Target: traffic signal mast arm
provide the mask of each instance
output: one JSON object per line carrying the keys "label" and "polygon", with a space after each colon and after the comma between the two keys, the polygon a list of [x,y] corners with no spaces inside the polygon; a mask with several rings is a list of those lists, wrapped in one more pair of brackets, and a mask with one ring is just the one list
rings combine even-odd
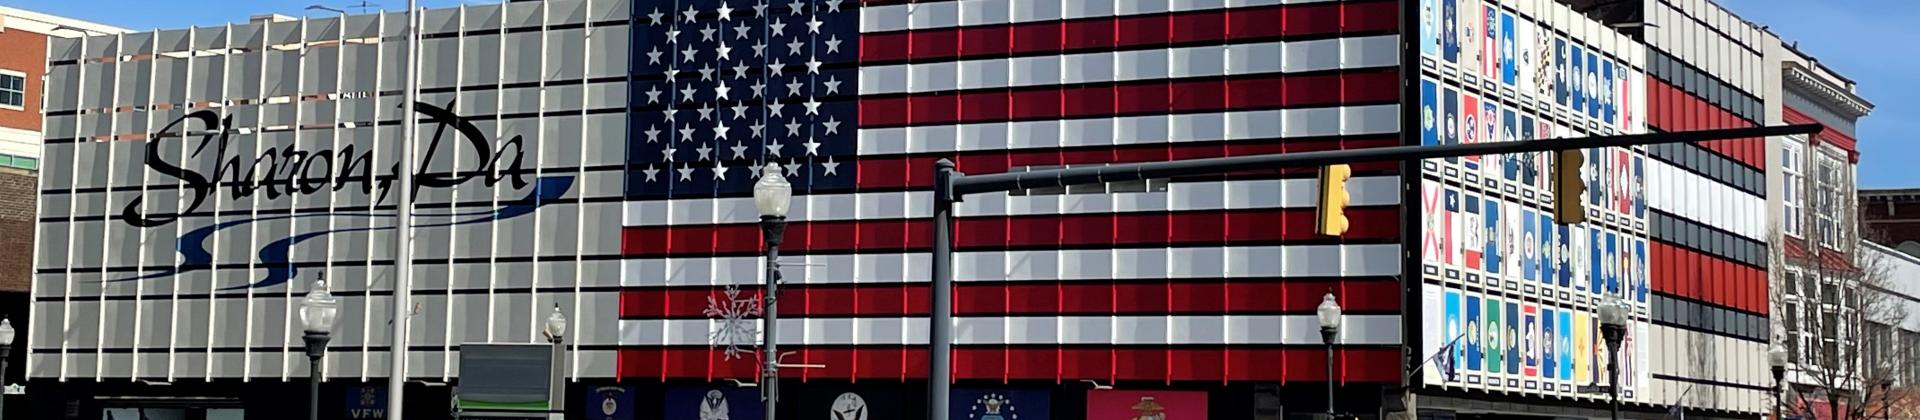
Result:
{"label": "traffic signal mast arm", "polygon": [[957,202],[969,194],[1064,186],[1216,174],[1240,171],[1311,167],[1368,162],[1396,161],[1481,155],[1535,152],[1672,143],[1696,142],[1819,133],[1821,126],[1816,124],[1778,126],[1555,139],[1463,144],[1397,146],[1357,149],[1286,153],[1110,165],[1104,166],[974,175],[967,175],[953,170],[950,163],[935,170],[949,171],[945,185],[935,182],[935,199]]}
{"label": "traffic signal mast arm", "polygon": [[[1321,177],[1345,174],[1336,185],[1340,194],[1345,195],[1344,177],[1351,175],[1350,169],[1344,171],[1334,168],[1360,162],[1400,161],[1461,156],[1570,150],[1578,155],[1578,149],[1721,140],[1819,133],[1821,125],[1799,125],[1594,137],[1427,146],[1423,145],[1258,155],[1128,164],[968,176],[956,170],[953,162],[942,158],[934,167],[932,277],[931,281],[928,379],[929,419],[946,419],[952,379],[952,234],[953,204],[968,194],[1226,173],[1238,171],[1327,166]],[[1345,231],[1344,205],[1332,217],[1323,209],[1317,231],[1343,233]],[[1324,189],[1321,198],[1323,203],[1332,201]],[[1339,221],[1339,226],[1328,226],[1327,221]]]}

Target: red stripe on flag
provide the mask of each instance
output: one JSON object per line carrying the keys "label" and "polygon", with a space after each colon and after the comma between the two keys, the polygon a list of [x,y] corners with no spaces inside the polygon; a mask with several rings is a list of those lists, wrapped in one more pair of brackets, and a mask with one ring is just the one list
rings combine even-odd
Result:
{"label": "red stripe on flag", "polygon": [[[1218,211],[1118,213],[981,217],[958,218],[954,227],[956,249],[964,251],[1034,247],[1055,248],[1064,247],[1149,245],[1170,246],[1215,246],[1329,239],[1312,231],[1316,209],[1309,208]],[[903,252],[931,250],[931,219],[890,219],[799,222],[789,224],[781,251],[793,254],[863,252]],[[627,257],[754,255],[762,251],[761,232],[757,224],[637,226],[622,228],[622,253]],[[1347,208],[1352,227],[1341,239],[1368,241],[1391,241],[1398,238],[1397,206]]]}
{"label": "red stripe on flag", "polygon": [[[1312,314],[1328,289],[1339,288],[1346,311],[1388,313],[1399,311],[1398,282],[1390,278],[1344,278],[1337,280],[1223,279],[1124,281],[1094,281],[962,282],[955,286],[953,301],[956,316],[1144,315]],[[870,317],[927,316],[929,287],[924,284],[797,284],[782,287],[782,317]],[[620,318],[625,319],[712,319],[702,312],[708,298],[724,298],[722,286],[635,288],[620,291]]]}
{"label": "red stripe on flag", "polygon": [[[955,380],[1039,380],[1072,381],[1084,379],[1107,381],[1279,381],[1325,382],[1327,358],[1322,348],[1209,346],[1205,348],[1160,346],[1093,347],[955,347],[952,359]],[[822,368],[782,370],[783,377],[801,379],[903,380],[927,377],[927,350],[894,346],[844,347],[789,347],[781,349],[799,351],[782,362],[826,365]],[[619,350],[617,368],[619,378],[664,380],[687,379],[714,381],[730,378],[752,381],[758,374],[757,358],[725,360],[722,350],[698,347],[630,347]],[[1400,380],[1400,356],[1397,348],[1347,346],[1339,348],[1335,357],[1335,375],[1344,383],[1392,383]]]}
{"label": "red stripe on flag", "polygon": [[1398,71],[1391,68],[1342,71],[1328,74],[1243,76],[1225,79],[1215,78],[1106,83],[1068,87],[1054,86],[914,94],[902,96],[862,97],[859,102],[861,128],[1112,116],[1116,115],[1182,113],[1383,103],[1397,100]]}
{"label": "red stripe on flag", "polygon": [[[858,173],[857,185],[862,188],[926,188],[931,186],[931,174],[935,162],[943,158],[953,159],[960,171],[970,174],[1003,173],[1013,169],[1032,166],[1057,166],[1073,164],[1152,162],[1174,160],[1394,146],[1399,145],[1399,139],[1391,135],[1310,140],[1292,139],[1241,140],[1226,142],[1170,144],[1152,144],[1104,147],[1085,147],[1065,149],[1023,149],[931,154],[880,156],[863,156],[856,162]],[[1397,169],[1398,162],[1354,163],[1354,170],[1361,172],[1391,172]],[[1268,170],[1263,173],[1313,173],[1314,168]]]}
{"label": "red stripe on flag", "polygon": [[923,62],[956,59],[996,57],[1019,54],[1096,52],[1141,47],[1161,47],[1172,44],[1330,36],[1346,33],[1391,33],[1397,31],[1397,9],[1394,1],[1353,1],[1253,7],[1142,15],[912,30],[862,34],[860,59],[867,64],[903,61]]}

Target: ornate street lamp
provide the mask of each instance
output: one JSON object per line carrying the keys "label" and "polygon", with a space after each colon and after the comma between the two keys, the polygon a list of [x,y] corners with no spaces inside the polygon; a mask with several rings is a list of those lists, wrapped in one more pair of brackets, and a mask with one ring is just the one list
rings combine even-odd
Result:
{"label": "ornate street lamp", "polygon": [[[8,361],[10,357],[11,347],[14,340],[16,331],[11,325],[10,319],[0,318],[0,387],[4,387],[6,383],[5,379],[7,372]],[[0,395],[0,418],[4,418],[4,395]]]}
{"label": "ornate street lamp", "polygon": [[314,282],[303,300],[300,310],[300,315],[305,331],[306,352],[310,360],[309,389],[309,419],[319,420],[318,410],[320,385],[323,378],[322,363],[333,326],[337,318],[339,310],[339,301],[330,294],[323,276]]}
{"label": "ornate street lamp", "polygon": [[1335,344],[1343,318],[1342,309],[1331,291],[1324,295],[1322,303],[1317,307],[1317,316],[1327,356],[1326,360],[1327,368],[1327,385],[1326,414],[1330,420],[1335,417]]}
{"label": "ornate street lamp", "polygon": [[766,273],[764,301],[765,324],[763,338],[761,385],[763,396],[764,412],[766,420],[774,420],[778,392],[779,354],[777,346],[778,328],[777,294],[780,277],[778,258],[778,250],[784,236],[787,215],[791,204],[792,188],[778,164],[769,162],[763,169],[762,175],[753,188],[754,203],[761,217],[761,226],[765,243],[765,269]]}
{"label": "ornate street lamp", "polygon": [[1609,386],[1612,420],[1620,419],[1619,381],[1620,367],[1619,351],[1623,341],[1630,309],[1627,305],[1618,295],[1610,294],[1605,294],[1603,300],[1598,309],[1601,323],[1601,331],[1609,352]]}

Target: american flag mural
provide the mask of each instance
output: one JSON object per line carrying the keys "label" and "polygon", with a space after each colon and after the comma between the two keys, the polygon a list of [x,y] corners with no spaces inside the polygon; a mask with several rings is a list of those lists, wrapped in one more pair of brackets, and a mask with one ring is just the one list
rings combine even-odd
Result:
{"label": "american flag mural", "polygon": [[[713,332],[726,322],[703,311],[730,284],[755,294],[764,280],[761,237],[750,189],[768,162],[783,166],[796,192],[783,247],[780,348],[796,352],[781,362],[825,365],[786,373],[806,378],[903,379],[926,375],[931,164],[946,157],[971,174],[1132,162],[1397,145],[1399,139],[1398,2],[1383,0],[1114,2],[1103,0],[1028,1],[668,0],[634,2],[630,131],[621,240],[619,375],[626,378],[744,378],[756,375],[757,357],[729,359]],[[1332,289],[1347,309],[1339,374],[1349,380],[1398,381],[1400,363],[1401,181],[1393,164],[1368,164],[1352,179],[1354,229],[1338,239],[1312,233],[1315,180],[1309,171],[1065,187],[973,196],[957,207],[954,376],[959,379],[1222,381],[1325,378],[1314,306]]]}

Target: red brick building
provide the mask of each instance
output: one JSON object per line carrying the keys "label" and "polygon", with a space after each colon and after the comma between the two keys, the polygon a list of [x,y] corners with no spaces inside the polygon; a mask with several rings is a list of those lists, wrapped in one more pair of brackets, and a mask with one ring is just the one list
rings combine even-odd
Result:
{"label": "red brick building", "polygon": [[1865,238],[1899,250],[1910,255],[1920,256],[1920,188],[1898,188],[1896,189],[1862,189],[1858,191],[1858,199],[1861,221],[1869,231]]}
{"label": "red brick building", "polygon": [[[34,243],[36,217],[37,183],[41,157],[42,103],[47,41],[48,37],[74,37],[82,33],[126,32],[122,29],[0,6],[0,249],[9,250],[0,254],[0,315],[11,319],[16,329],[26,328],[27,304],[33,265],[30,250]],[[13,367],[24,365],[25,352],[16,350],[11,354]],[[4,372],[5,384],[17,383],[22,376],[13,372]],[[24,340],[20,340],[15,347],[24,347]]]}

